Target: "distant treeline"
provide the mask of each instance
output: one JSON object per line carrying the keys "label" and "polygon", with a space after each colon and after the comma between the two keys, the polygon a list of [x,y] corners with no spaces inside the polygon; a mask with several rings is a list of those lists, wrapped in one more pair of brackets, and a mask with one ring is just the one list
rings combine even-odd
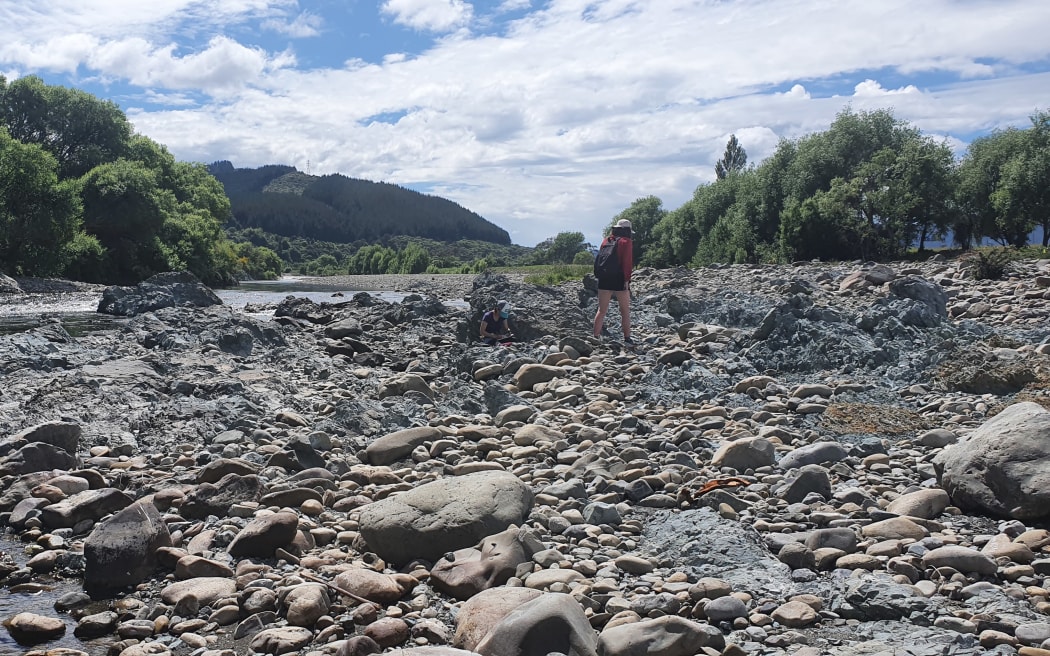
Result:
{"label": "distant treeline", "polygon": [[0,75],[0,271],[17,276],[56,276],[102,283],[135,283],[158,272],[187,269],[211,285],[223,285],[245,277],[264,278],[279,276],[283,265],[275,252],[246,243],[232,243],[222,229],[230,216],[230,205],[222,187],[203,165],[179,162],[161,145],[135,132],[118,106],[79,90],[46,85],[38,77],[24,77],[9,83]]}
{"label": "distant treeline", "polygon": [[448,199],[419,193],[393,184],[354,179],[341,175],[309,176],[287,166],[270,165],[254,169],[236,169],[228,160],[211,164],[209,169],[223,185],[230,200],[235,227],[255,228],[284,237],[299,237],[335,243],[363,242],[373,244],[393,236],[419,237],[444,242],[471,240],[503,245],[511,244],[508,232]]}
{"label": "distant treeline", "polygon": [[950,236],[959,247],[968,248],[985,239],[1012,246],[1025,246],[1032,231],[1041,228],[1044,248],[1050,238],[1050,111],[1036,112],[1029,128],[1000,130],[972,142],[963,157],[957,162],[948,143],[924,134],[885,110],[858,113],[846,108],[826,131],[780,142],[774,154],[757,166],[745,167],[746,155],[732,137],[714,182],[698,186],[691,199],[677,209],[666,211],[657,196],[642,197],[612,220],[627,218],[634,224],[636,260],[655,267],[714,263],[783,262],[816,258],[882,260],[898,258],[915,246],[922,251],[928,242]]}
{"label": "distant treeline", "polygon": [[498,244],[475,240],[462,240],[450,242],[400,235],[386,237],[373,244],[360,240],[350,243],[327,242],[301,237],[286,237],[266,232],[259,228],[228,229],[231,239],[247,242],[273,250],[282,258],[288,271],[309,275],[445,272],[475,272],[496,266],[512,266],[525,263],[535,249],[509,244]]}

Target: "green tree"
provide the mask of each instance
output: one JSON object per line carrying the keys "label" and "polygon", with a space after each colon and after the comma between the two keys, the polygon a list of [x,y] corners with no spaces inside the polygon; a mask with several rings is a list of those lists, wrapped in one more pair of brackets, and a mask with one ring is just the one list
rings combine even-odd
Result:
{"label": "green tree", "polygon": [[0,125],[6,126],[12,138],[22,142],[37,144],[52,154],[58,162],[60,179],[80,177],[96,166],[116,159],[126,154],[132,131],[125,115],[115,103],[101,100],[81,90],[47,85],[38,77],[28,75],[0,88]]}
{"label": "green tree", "polygon": [[60,182],[57,173],[57,163],[54,157],[38,145],[21,143],[11,138],[5,130],[0,127],[0,269],[14,275],[51,276],[60,274],[72,254],[63,247],[72,241],[80,229],[80,204],[75,181]]}
{"label": "green tree", "polygon": [[1027,243],[1028,225],[1026,219],[1016,214],[1002,212],[1010,207],[1012,201],[1001,191],[996,202],[996,192],[1000,190],[1004,171],[1009,172],[1009,161],[1025,152],[1027,137],[1024,131],[1014,128],[1008,128],[974,140],[970,145],[959,167],[958,188],[958,200],[959,214],[954,227],[956,241],[965,247],[984,237],[988,237],[1004,245]]}
{"label": "green tree", "polygon": [[578,252],[589,249],[589,245],[584,241],[584,235],[580,232],[562,232],[536,245],[533,255],[533,264],[570,264]]}
{"label": "green tree", "polygon": [[747,161],[747,156],[746,152],[737,139],[735,134],[731,134],[727,143],[723,157],[715,164],[715,170],[717,179],[723,179],[732,172],[741,171],[745,168]]}
{"label": "green tree", "polygon": [[628,219],[632,225],[633,252],[635,263],[641,262],[650,265],[656,265],[650,261],[648,244],[653,240],[653,232],[657,224],[666,216],[667,212],[663,207],[661,199],[651,195],[636,200],[627,208],[614,217],[609,226],[609,231],[620,219]]}

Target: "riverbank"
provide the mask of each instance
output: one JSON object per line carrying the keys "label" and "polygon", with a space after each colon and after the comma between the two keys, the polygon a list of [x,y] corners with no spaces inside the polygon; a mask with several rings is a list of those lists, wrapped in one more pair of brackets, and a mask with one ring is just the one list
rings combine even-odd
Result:
{"label": "riverbank", "polygon": [[[1050,405],[1050,261],[1023,263],[1001,281],[974,281],[956,261],[886,265],[850,263],[637,271],[633,283],[634,348],[624,348],[613,307],[607,338],[590,338],[595,292],[577,282],[544,289],[490,274],[442,280],[426,276],[357,278],[364,286],[411,293],[395,303],[368,295],[282,300],[266,319],[225,306],[163,308],[75,338],[54,323],[0,339],[0,523],[31,552],[25,560],[0,557],[0,585],[14,592],[74,582],[88,593],[37,607],[0,638],[0,653],[48,643],[70,617],[81,634],[97,636],[82,652],[115,655],[227,656],[251,652],[331,656],[374,653],[508,656],[542,644],[541,653],[630,656],[638,638],[682,656],[799,656],[1043,654],[1050,646],[1050,491],[1050,452],[1044,440]],[[473,342],[480,313],[493,298],[509,299],[519,342],[495,348]],[[449,308],[440,295],[462,293],[465,303]]]}

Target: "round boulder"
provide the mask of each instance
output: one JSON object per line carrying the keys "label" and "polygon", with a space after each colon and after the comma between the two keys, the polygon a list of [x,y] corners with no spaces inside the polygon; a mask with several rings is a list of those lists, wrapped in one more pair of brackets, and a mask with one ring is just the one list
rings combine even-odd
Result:
{"label": "round boulder", "polygon": [[417,558],[435,562],[447,553],[475,545],[485,537],[501,532],[513,524],[521,525],[531,509],[533,498],[530,488],[513,474],[505,471],[483,471],[431,482],[365,506],[360,515],[360,532],[370,549],[385,559],[395,563],[405,563]]}
{"label": "round boulder", "polygon": [[1050,411],[1033,402],[1022,402],[1010,406],[984,424],[963,441],[945,447],[934,460],[941,486],[959,507],[979,510],[996,516],[1028,521],[1050,517],[1050,439]]}

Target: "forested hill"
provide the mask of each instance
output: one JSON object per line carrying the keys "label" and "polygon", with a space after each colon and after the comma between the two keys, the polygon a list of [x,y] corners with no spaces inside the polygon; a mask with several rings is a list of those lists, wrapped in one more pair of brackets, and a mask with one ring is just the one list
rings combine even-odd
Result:
{"label": "forested hill", "polygon": [[341,175],[313,176],[304,174],[289,166],[271,165],[253,169],[237,169],[227,160],[209,165],[209,170],[223,185],[230,200],[234,221],[242,228],[257,227],[267,232],[288,237],[303,237],[337,243],[372,242],[398,235],[421,237],[441,241],[476,240],[499,244],[511,244],[508,232],[448,199],[419,193],[393,184],[354,179]]}

